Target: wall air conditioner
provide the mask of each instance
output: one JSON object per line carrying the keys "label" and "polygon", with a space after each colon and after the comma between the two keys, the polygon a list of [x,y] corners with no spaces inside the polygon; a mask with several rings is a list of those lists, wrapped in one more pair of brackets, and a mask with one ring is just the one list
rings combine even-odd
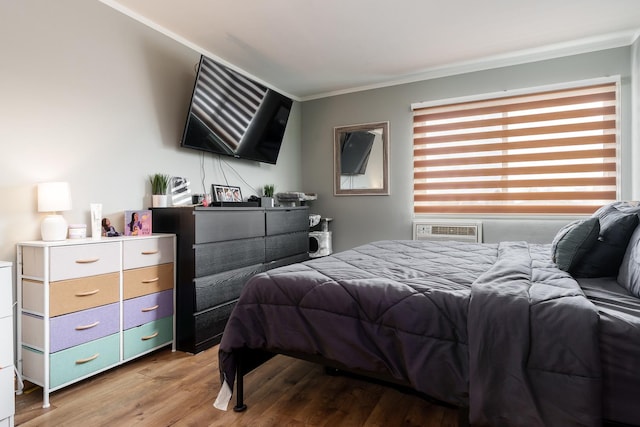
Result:
{"label": "wall air conditioner", "polygon": [[413,240],[423,240],[440,241],[449,240],[469,242],[482,242],[482,223],[478,221],[466,222],[468,221],[446,220],[417,220],[413,222]]}

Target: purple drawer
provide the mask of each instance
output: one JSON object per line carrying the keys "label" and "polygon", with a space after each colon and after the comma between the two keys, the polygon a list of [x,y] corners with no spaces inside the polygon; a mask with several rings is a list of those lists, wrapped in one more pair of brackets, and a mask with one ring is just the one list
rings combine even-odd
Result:
{"label": "purple drawer", "polygon": [[119,332],[119,302],[51,318],[50,321],[50,353],[55,352]]}
{"label": "purple drawer", "polygon": [[129,329],[173,314],[173,289],[146,295],[124,301],[124,330]]}

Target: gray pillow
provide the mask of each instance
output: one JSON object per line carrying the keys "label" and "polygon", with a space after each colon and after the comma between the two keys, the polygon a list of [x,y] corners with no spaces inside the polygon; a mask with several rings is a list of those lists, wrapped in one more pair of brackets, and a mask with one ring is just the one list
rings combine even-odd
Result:
{"label": "gray pillow", "polygon": [[553,260],[561,270],[569,272],[593,246],[598,240],[600,230],[599,219],[593,217],[583,221],[575,221],[562,228],[556,235],[552,243],[552,256]]}
{"label": "gray pillow", "polygon": [[628,290],[633,295],[640,298],[640,227],[637,227],[631,237],[621,264],[617,278],[618,284]]}
{"label": "gray pillow", "polygon": [[638,223],[638,216],[628,205],[618,202],[599,208],[593,216],[599,218],[600,226],[600,234],[598,240],[570,272],[575,277],[616,277],[626,250],[628,242]]}

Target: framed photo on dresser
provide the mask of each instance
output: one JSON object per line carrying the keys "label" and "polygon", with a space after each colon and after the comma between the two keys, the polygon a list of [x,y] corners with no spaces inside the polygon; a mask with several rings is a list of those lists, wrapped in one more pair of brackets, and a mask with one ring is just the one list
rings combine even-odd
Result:
{"label": "framed photo on dresser", "polygon": [[214,198],[214,202],[242,202],[242,196],[240,187],[234,186],[222,185],[216,184],[212,184],[212,191]]}

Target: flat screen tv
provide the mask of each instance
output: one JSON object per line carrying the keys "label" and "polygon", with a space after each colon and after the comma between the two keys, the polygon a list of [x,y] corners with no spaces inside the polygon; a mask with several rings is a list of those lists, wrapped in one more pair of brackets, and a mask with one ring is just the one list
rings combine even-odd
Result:
{"label": "flat screen tv", "polygon": [[344,139],[341,143],[341,171],[341,175],[360,175],[365,174],[369,158],[375,137],[375,134],[367,131],[352,131],[344,134]]}
{"label": "flat screen tv", "polygon": [[267,163],[275,164],[278,157],[292,104],[291,99],[241,74],[206,57],[201,56],[187,119],[181,141],[183,147]]}

